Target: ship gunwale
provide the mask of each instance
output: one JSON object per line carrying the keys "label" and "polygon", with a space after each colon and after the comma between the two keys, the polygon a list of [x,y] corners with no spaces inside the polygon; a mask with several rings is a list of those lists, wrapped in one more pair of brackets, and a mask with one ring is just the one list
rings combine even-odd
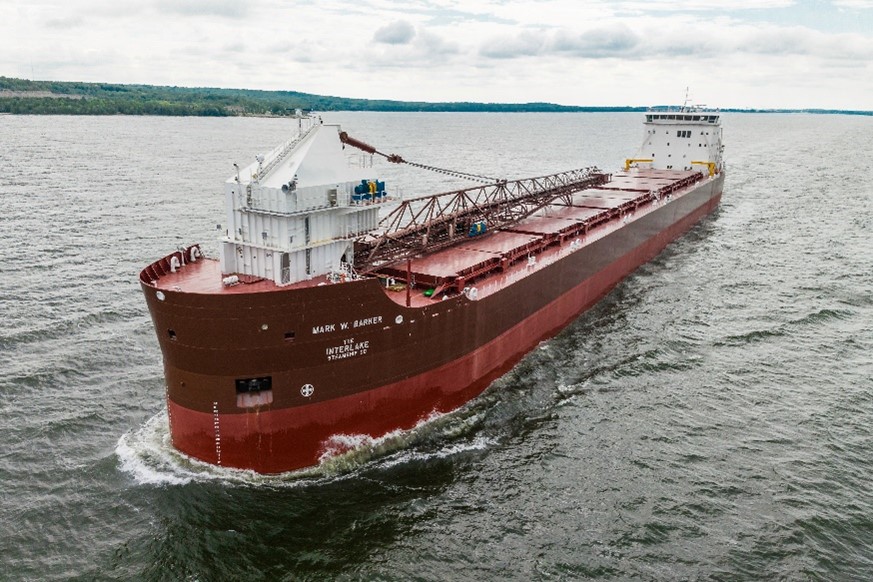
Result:
{"label": "ship gunwale", "polygon": [[[582,190],[576,193],[573,205],[550,205],[544,209],[550,214],[535,214],[510,227],[490,232],[480,237],[460,238],[455,245],[410,260],[411,273],[418,287],[453,289],[456,295],[475,283],[479,299],[499,291],[502,285],[543,267],[536,263],[557,260],[607,235],[612,231],[659,208],[667,196],[680,197],[697,186],[715,178],[690,179],[701,175],[696,172],[668,172],[660,170],[638,170],[616,174],[611,181],[596,188]],[[191,262],[192,248],[202,255],[198,244],[168,255],[144,268],[140,274],[141,283],[157,290],[198,294],[233,295],[276,292],[354,282],[324,275],[282,286],[267,279],[238,276],[239,282],[231,285],[224,284],[216,259],[204,257]],[[400,262],[387,265],[364,278],[406,280],[407,263]],[[497,250],[487,249],[489,242],[499,237],[518,239],[519,244]],[[417,288],[408,306],[421,307],[440,299],[439,294],[432,298],[424,297]],[[649,185],[654,177],[658,190],[642,187],[629,189],[620,187],[634,179]],[[560,220],[566,224],[564,231],[542,228],[538,231],[529,225],[560,224]],[[406,293],[385,292],[395,303],[407,302]],[[524,257],[535,258],[535,263],[521,264]],[[177,256],[178,267],[171,271],[170,263]],[[471,259],[466,263],[458,260],[466,253]],[[623,192],[635,192],[633,196],[622,196]]]}

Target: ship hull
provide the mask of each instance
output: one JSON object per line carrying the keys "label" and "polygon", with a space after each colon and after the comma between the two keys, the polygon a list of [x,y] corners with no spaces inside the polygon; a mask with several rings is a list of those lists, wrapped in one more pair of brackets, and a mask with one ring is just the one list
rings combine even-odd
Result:
{"label": "ship hull", "polygon": [[[450,412],[476,396],[544,339],[552,336],[590,307],[631,272],[650,260],[719,205],[724,174],[698,184],[687,192],[602,237],[476,301],[462,295],[424,307],[406,307],[390,299],[375,280],[266,293],[225,296],[166,291],[161,301],[149,284],[142,283],[164,355],[172,445],[188,455],[213,464],[274,474],[309,466],[338,451],[356,434],[376,438],[398,429],[409,429],[435,413]],[[240,379],[270,377],[270,390],[254,398],[233,388]]]}

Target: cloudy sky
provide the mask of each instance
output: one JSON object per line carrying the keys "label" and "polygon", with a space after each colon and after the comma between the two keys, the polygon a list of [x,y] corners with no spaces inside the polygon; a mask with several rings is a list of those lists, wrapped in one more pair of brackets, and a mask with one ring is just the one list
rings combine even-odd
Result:
{"label": "cloudy sky", "polygon": [[144,0],[0,0],[0,75],[39,79],[290,90],[349,97],[436,101],[550,102],[575,105],[641,105],[681,103],[687,86],[694,101],[720,107],[811,107],[873,110],[873,0],[644,0],[616,1],[544,0]]}

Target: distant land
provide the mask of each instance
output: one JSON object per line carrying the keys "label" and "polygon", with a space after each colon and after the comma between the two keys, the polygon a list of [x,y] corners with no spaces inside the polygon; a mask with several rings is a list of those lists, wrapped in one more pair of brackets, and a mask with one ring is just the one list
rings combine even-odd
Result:
{"label": "distant land", "polygon": [[[174,116],[285,116],[293,114],[295,109],[323,111],[460,112],[642,112],[649,108],[637,106],[568,106],[549,103],[521,103],[427,102],[359,99],[317,95],[292,91],[267,91],[242,89],[198,88],[77,82],[35,81],[0,76],[0,113],[17,114],[78,115],[151,115]],[[812,109],[724,109],[720,111],[743,112],[873,115],[873,111]]]}

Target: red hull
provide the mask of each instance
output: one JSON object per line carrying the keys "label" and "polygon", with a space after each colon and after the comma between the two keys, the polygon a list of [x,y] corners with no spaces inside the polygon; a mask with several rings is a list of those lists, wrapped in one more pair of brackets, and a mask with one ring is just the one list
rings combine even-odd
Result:
{"label": "red hull", "polygon": [[[262,362],[257,353],[215,347],[177,345],[158,334],[164,350],[172,440],[176,448],[206,462],[265,473],[278,473],[317,464],[330,446],[330,438],[337,434],[380,436],[397,429],[409,429],[434,412],[445,412],[455,409],[482,392],[495,379],[505,373],[540,341],[550,337],[591,306],[637,267],[653,258],[669,243],[718,206],[723,176],[651,213],[650,218],[631,228],[634,222],[603,239],[600,252],[592,249],[591,256],[561,271],[551,271],[552,281],[560,279],[568,288],[543,291],[534,280],[515,297],[504,297],[509,304],[517,302],[522,319],[516,322],[490,321],[506,317],[506,306],[495,301],[468,302],[479,310],[465,316],[480,321],[479,330],[470,337],[434,328],[417,341],[413,331],[408,332],[410,347],[432,340],[437,354],[429,358],[435,365],[413,361],[399,345],[373,354],[374,362],[364,366],[359,358],[336,363],[334,373],[310,367],[310,376],[322,379],[316,397],[301,400],[299,395],[276,391],[278,401],[252,410],[239,410],[232,402],[233,394],[223,387],[238,366],[240,375],[272,372],[281,358],[273,352]],[[147,288],[146,294],[159,331],[198,301],[173,311],[153,300]],[[287,381],[288,393],[296,391],[304,376],[291,369],[275,374],[277,383]],[[435,306],[430,313],[418,311],[418,317],[449,315],[450,308],[439,312]],[[383,376],[401,378],[383,383],[380,366],[385,368]],[[313,340],[313,355],[324,349]],[[225,360],[246,356],[245,364]],[[404,377],[405,370],[427,369]],[[600,257],[606,257],[608,262],[599,266]],[[348,373],[356,380],[343,382]],[[458,312],[466,305],[455,303]],[[407,340],[402,334],[395,344]],[[207,358],[209,348],[217,351]],[[602,249],[613,250],[612,257]]]}

